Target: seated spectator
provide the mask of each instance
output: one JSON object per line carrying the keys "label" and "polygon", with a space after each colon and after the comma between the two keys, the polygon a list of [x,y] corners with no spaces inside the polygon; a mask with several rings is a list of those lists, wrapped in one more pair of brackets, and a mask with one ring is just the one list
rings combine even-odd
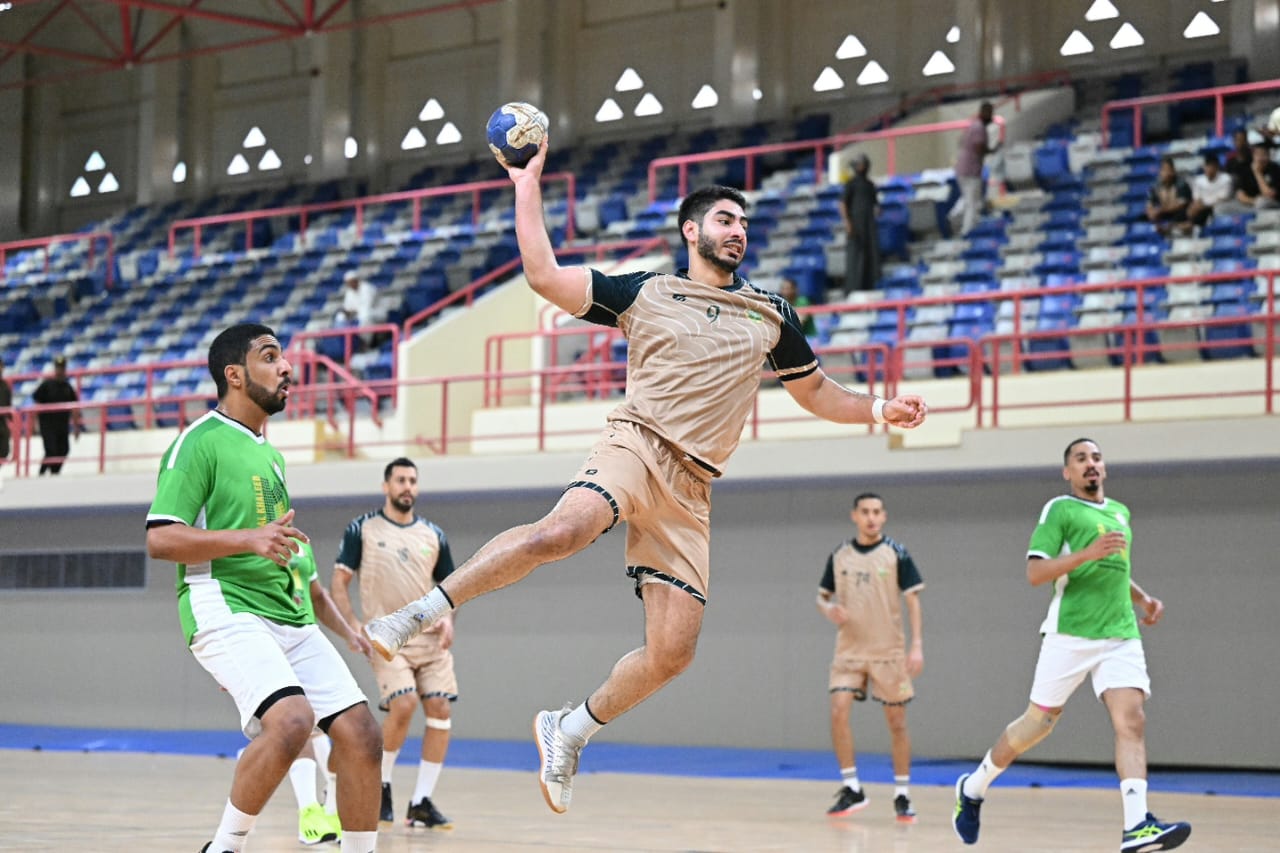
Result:
{"label": "seated spectator", "polygon": [[1190,187],[1178,174],[1172,157],[1166,156],[1162,158],[1157,181],[1149,190],[1146,211],[1148,220],[1152,222],[1160,233],[1166,235],[1175,229],[1185,233],[1191,229],[1188,220],[1188,208],[1192,198]]}
{"label": "seated spectator", "polygon": [[1244,129],[1238,129],[1232,134],[1233,150],[1224,163],[1224,169],[1234,182],[1235,189],[1239,189],[1246,174],[1250,171],[1252,162],[1252,147],[1248,140],[1248,132]]}
{"label": "seated spectator", "polygon": [[361,280],[355,272],[349,272],[345,275],[342,309],[354,317],[358,326],[368,326],[374,324],[374,305],[376,298],[376,289],[371,283]]}
{"label": "seated spectator", "polygon": [[1240,203],[1260,209],[1280,207],[1280,166],[1271,160],[1269,149],[1263,145],[1253,146],[1251,168],[1243,174],[1241,180],[1236,187],[1236,198]]}
{"label": "seated spectator", "polygon": [[1195,226],[1203,226],[1210,218],[1218,207],[1231,202],[1234,197],[1234,183],[1231,177],[1221,170],[1217,154],[1211,152],[1204,155],[1203,172],[1192,179],[1192,200],[1187,209],[1187,219]]}
{"label": "seated spectator", "polygon": [[[779,289],[779,294],[790,304],[797,309],[811,304],[808,298],[799,294],[796,282],[789,278],[784,278]],[[804,334],[808,337],[816,336],[816,329],[813,314],[802,314],[800,317]]]}

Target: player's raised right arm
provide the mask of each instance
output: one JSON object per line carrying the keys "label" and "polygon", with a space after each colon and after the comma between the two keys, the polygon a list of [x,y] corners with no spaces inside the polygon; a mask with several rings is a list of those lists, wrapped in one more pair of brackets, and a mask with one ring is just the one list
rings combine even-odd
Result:
{"label": "player's raised right arm", "polygon": [[538,151],[523,168],[508,167],[508,172],[515,186],[515,230],[525,272],[532,290],[567,312],[575,315],[583,311],[590,279],[589,271],[582,266],[561,267],[556,258],[545,224],[540,182],[548,148],[545,138]]}

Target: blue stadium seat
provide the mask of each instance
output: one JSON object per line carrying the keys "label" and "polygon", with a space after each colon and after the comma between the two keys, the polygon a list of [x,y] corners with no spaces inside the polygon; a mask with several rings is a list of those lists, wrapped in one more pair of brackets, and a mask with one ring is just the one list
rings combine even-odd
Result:
{"label": "blue stadium seat", "polygon": [[[1057,338],[1037,337],[1027,341],[1027,354],[1034,357],[1026,359],[1023,363],[1027,371],[1038,372],[1072,368],[1069,356],[1069,346],[1067,337]],[[1042,312],[1036,321],[1036,331],[1057,331],[1071,328],[1074,324],[1074,319],[1071,315],[1055,314],[1046,314]]]}
{"label": "blue stadium seat", "polygon": [[[1208,360],[1217,360],[1252,357],[1256,354],[1253,347],[1252,328],[1248,322],[1237,325],[1219,325],[1206,327],[1204,337],[1205,343],[1217,343],[1221,345],[1202,348],[1202,356]],[[1215,305],[1214,317],[1233,317],[1248,318],[1253,312],[1253,307],[1247,300],[1240,302],[1223,302]]]}

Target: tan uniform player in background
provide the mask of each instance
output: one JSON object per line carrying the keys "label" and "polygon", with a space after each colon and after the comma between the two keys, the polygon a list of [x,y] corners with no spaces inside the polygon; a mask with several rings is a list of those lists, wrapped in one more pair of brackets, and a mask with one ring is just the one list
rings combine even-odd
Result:
{"label": "tan uniform player in background", "polygon": [[[843,780],[836,803],[827,811],[829,816],[845,816],[869,804],[857,775],[853,738],[849,722],[852,701],[865,699],[869,685],[872,697],[882,704],[891,737],[895,788],[894,807],[897,821],[911,824],[916,820],[909,793],[911,746],[906,719],[906,705],[914,696],[912,681],[923,669],[922,618],[919,593],[925,587],[914,561],[903,545],[882,534],[887,515],[882,498],[870,492],[856,496],[850,516],[859,532],[829,556],[816,601],[820,613],[839,628],[829,679],[832,742]],[[911,647],[905,647],[900,598],[905,601],[911,628]]]}
{"label": "tan uniform player in background", "polygon": [[[346,529],[331,584],[332,598],[347,620],[358,625],[349,594],[350,581],[358,572],[361,609],[366,620],[382,616],[429,592],[455,569],[445,534],[438,526],[414,513],[418,489],[417,468],[411,460],[400,457],[385,466],[383,486],[384,507],[354,519]],[[451,724],[451,704],[458,697],[451,650],[454,623],[451,617],[438,621],[431,631],[419,634],[387,662],[374,655],[373,668],[380,688],[380,709],[388,712],[383,724],[382,791],[380,821],[394,821],[391,781],[392,770],[405,740],[417,701],[421,701],[426,721],[416,786],[407,811],[406,825],[451,830],[453,824],[436,808],[431,799],[447,753]]]}

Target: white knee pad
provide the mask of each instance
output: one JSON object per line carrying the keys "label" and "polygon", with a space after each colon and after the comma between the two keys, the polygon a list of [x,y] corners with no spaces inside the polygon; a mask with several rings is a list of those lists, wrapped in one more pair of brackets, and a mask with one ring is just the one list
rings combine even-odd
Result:
{"label": "white knee pad", "polygon": [[426,718],[426,727],[430,729],[445,730],[451,730],[451,719],[441,719],[428,716]]}

